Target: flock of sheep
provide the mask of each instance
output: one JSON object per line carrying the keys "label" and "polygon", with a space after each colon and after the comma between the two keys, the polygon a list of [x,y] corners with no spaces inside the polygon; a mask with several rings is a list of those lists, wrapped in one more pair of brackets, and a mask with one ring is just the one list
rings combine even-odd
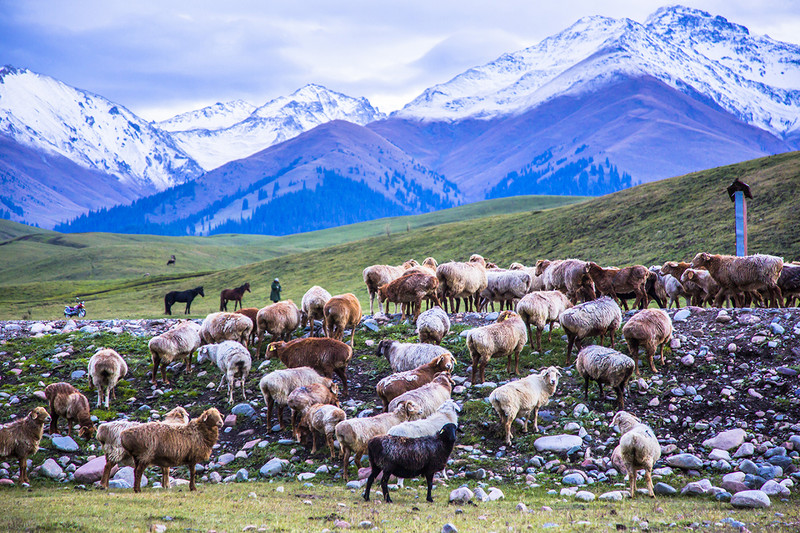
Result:
{"label": "flock of sheep", "polygon": [[[372,312],[376,295],[381,313],[393,302],[416,321],[420,343],[407,343],[386,339],[379,342],[376,353],[389,361],[393,374],[380,380],[375,388],[384,410],[375,416],[348,418],[338,402],[339,388],[332,378],[339,377],[344,395],[348,394],[347,366],[352,357],[355,331],[363,316],[358,298],[351,293],[333,296],[317,285],[305,292],[299,309],[290,299],[264,307],[212,313],[201,322],[183,321],[148,342],[152,361],[152,385],[156,385],[159,366],[163,383],[168,384],[165,366],[174,361],[185,361],[185,371],[190,373],[192,354],[197,351],[199,364],[209,361],[217,366],[228,389],[228,401],[232,403],[237,381],[243,395],[254,357],[260,357],[265,339],[270,337],[264,356],[280,360],[286,368],[265,374],[259,384],[267,409],[267,425],[275,414],[282,429],[285,425],[284,411],[288,406],[293,435],[299,443],[309,436],[315,453],[319,434],[335,459],[334,441],[338,441],[345,481],[351,456],[357,468],[366,453],[373,468],[364,495],[367,500],[372,483],[381,470],[384,499],[391,501],[386,486],[390,475],[401,477],[426,476],[429,501],[433,474],[442,471],[453,448],[459,408],[451,398],[455,357],[439,344],[451,328],[447,311],[480,310],[499,302],[502,311],[495,322],[466,332],[466,345],[472,360],[471,383],[481,383],[489,360],[506,357],[508,374],[519,374],[519,355],[526,343],[540,351],[542,331],[558,322],[568,338],[565,365],[569,365],[573,348],[577,350],[576,370],[585,381],[585,396],[591,381],[614,388],[619,411],[612,421],[623,433],[614,455],[630,474],[631,496],[635,494],[636,472],[644,468],[650,496],[654,496],[650,474],[661,449],[651,429],[623,410],[626,385],[638,369],[638,350],[642,348],[654,373],[654,355],[672,340],[672,322],[663,309],[648,309],[652,297],[663,307],[685,297],[687,304],[715,303],[788,305],[800,295],[800,264],[786,264],[778,257],[758,255],[741,258],[700,253],[689,263],[666,262],[662,267],[603,268],[594,263],[574,259],[538,262],[533,268],[514,263],[508,270],[499,268],[475,254],[466,262],[409,261],[400,266],[374,265],[363,270]],[[96,431],[108,461],[101,484],[107,487],[110,470],[116,464],[134,465],[134,490],[139,493],[142,473],[149,466],[161,466],[166,487],[170,466],[188,465],[191,490],[195,490],[195,463],[208,461],[224,420],[214,407],[193,420],[179,406],[160,421],[144,423],[118,421],[102,424]],[[488,399],[499,417],[506,444],[512,445],[512,421],[523,417],[525,432],[531,413],[538,432],[538,412],[555,392],[562,372],[553,366],[493,389]],[[27,482],[25,459],[37,449],[48,414],[39,406],[26,417],[0,428],[0,455],[20,459],[19,483]],[[88,400],[69,383],[47,386],[52,433],[56,433],[58,417],[67,418],[69,432],[78,423],[81,437],[91,438],[94,432]],[[89,361],[88,373],[98,393],[97,405],[109,406],[109,395],[128,370],[124,358],[113,350],[101,349]],[[630,298],[640,310],[622,328],[630,356],[615,349],[615,335],[622,322],[621,307]],[[291,338],[297,328],[309,326],[309,337]],[[600,337],[599,345],[581,346],[588,337]],[[350,329],[350,345],[342,340]],[[608,335],[611,347],[602,346]],[[422,312],[423,300],[431,307]]]}

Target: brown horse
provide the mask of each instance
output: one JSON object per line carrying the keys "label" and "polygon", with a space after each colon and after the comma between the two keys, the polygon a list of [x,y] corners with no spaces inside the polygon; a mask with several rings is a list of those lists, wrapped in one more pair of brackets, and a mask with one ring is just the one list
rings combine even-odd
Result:
{"label": "brown horse", "polygon": [[242,298],[245,292],[251,292],[249,283],[245,283],[239,287],[232,289],[225,289],[221,291],[220,298],[220,311],[227,311],[227,301],[235,301],[234,307],[234,311],[236,311],[238,303],[238,308],[242,308]]}

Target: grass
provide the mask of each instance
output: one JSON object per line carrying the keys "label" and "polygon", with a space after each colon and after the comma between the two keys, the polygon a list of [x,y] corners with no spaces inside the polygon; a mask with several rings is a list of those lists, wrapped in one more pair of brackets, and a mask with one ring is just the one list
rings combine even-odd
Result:
{"label": "grass", "polygon": [[[424,227],[282,256],[226,269],[227,256],[219,256],[219,268],[169,275],[152,272],[150,277],[121,280],[25,283],[26,275],[12,273],[27,269],[23,263],[16,264],[14,272],[0,270],[0,318],[58,318],[65,303],[77,295],[86,296],[90,317],[135,317],[158,316],[162,311],[163,296],[167,291],[203,285],[208,296],[192,305],[196,317],[218,309],[217,296],[220,290],[248,281],[255,290],[243,300],[247,306],[266,306],[270,280],[279,276],[284,289],[283,297],[299,302],[306,288],[320,284],[332,293],[354,292],[368,310],[368,297],[360,274],[365,266],[377,263],[398,264],[411,257],[421,260],[430,254],[440,262],[466,259],[475,251],[503,266],[515,261],[531,264],[541,258],[581,257],[607,265],[660,264],[667,260],[690,260],[696,252],[734,253],[733,208],[724,188],[737,176],[750,185],[755,198],[748,201],[749,253],[769,253],[783,256],[788,260],[800,258],[800,212],[797,208],[800,195],[800,152],[793,152],[704,171],[644,185],[569,206],[543,210],[539,208],[508,214],[500,214]],[[51,278],[56,265],[48,267]],[[333,234],[340,230],[323,230]],[[114,262],[113,254],[106,261]]]}

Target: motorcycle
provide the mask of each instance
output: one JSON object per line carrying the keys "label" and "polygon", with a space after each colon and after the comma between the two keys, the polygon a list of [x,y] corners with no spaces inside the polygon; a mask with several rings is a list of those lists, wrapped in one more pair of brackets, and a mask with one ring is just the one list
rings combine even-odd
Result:
{"label": "motorcycle", "polygon": [[86,315],[85,301],[79,301],[76,297],[76,305],[72,306],[65,306],[64,311],[65,318],[74,317],[74,316],[83,317]]}

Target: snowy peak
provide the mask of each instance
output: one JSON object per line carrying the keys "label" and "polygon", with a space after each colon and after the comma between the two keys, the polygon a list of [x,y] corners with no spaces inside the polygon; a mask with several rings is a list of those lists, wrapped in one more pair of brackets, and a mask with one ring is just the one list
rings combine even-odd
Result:
{"label": "snowy peak", "polygon": [[800,125],[800,46],[773,40],[765,36],[752,36],[746,28],[700,10],[679,6],[658,9],[643,25],[628,19],[614,19],[596,16],[582,18],[565,30],[521,51],[503,55],[491,63],[470,69],[447,82],[430,88],[394,115],[401,118],[456,121],[468,118],[492,118],[520,114],[559,96],[599,90],[606,83],[624,76],[651,76],[684,93],[703,95],[744,122],[786,138],[797,135]]}
{"label": "snowy peak", "polygon": [[146,193],[161,190],[199,175],[201,170],[194,161],[175,145],[171,138],[125,108],[95,94],[73,88],[55,79],[26,70],[6,66],[0,69],[0,132],[7,135],[21,144],[63,156],[83,167],[114,175],[125,185]]}
{"label": "snowy peak", "polygon": [[328,89],[323,86],[311,84],[302,87],[287,97],[280,97],[265,104],[254,112],[255,116],[270,119],[278,115],[292,115],[297,116],[303,114],[309,119],[315,121],[316,125],[334,120],[344,120],[361,125],[384,118],[383,114],[371,105],[366,98],[354,98]]}
{"label": "snowy peak", "polygon": [[227,128],[245,119],[252,114],[257,107],[243,100],[235,100],[225,103],[219,103],[196,110],[180,114],[164,121],[158,122],[155,126],[170,132],[196,130],[194,129],[217,130]]}

